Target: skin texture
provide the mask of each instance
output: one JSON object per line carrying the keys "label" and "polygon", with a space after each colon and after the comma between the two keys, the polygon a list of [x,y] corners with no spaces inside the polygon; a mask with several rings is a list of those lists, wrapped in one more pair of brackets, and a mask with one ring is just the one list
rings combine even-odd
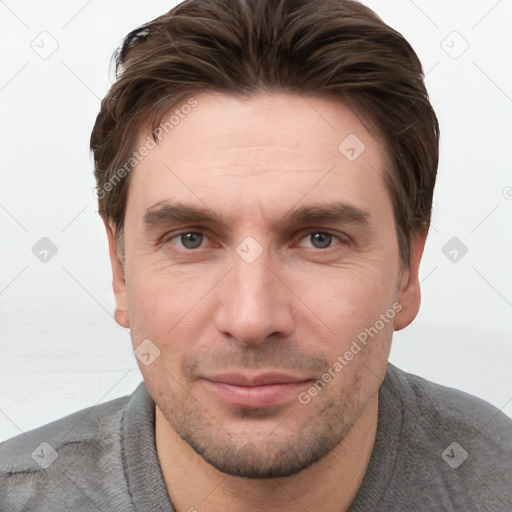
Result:
{"label": "skin texture", "polygon": [[[348,106],[332,98],[279,93],[259,94],[243,101],[230,96],[208,92],[195,95],[198,104],[132,171],[124,225],[125,269],[116,256],[113,226],[106,220],[113,274],[117,323],[130,329],[134,349],[147,338],[161,353],[149,366],[139,363],[146,385],[156,404],[156,444],[162,470],[173,505],[178,512],[190,510],[312,510],[346,510],[354,498],[363,478],[375,438],[378,409],[378,389],[384,377],[393,331],[407,326],[416,316],[420,302],[418,268],[427,232],[414,236],[409,266],[400,262],[391,200],[385,186],[384,147]],[[205,377],[224,372],[252,375],[273,370],[302,379],[297,389],[273,406],[250,408],[233,405],[214,393]],[[278,224],[292,209],[340,201],[366,213],[366,223],[345,219],[294,225]],[[144,212],[175,201],[211,211],[217,222],[166,221],[145,225]],[[394,316],[338,371],[333,370],[334,363],[349,350],[354,339],[391,310]],[[356,160],[349,160],[338,146],[352,133],[366,146]],[[331,381],[304,404],[297,399],[331,368]],[[150,131],[140,128],[138,147],[144,143]],[[250,263],[240,255],[258,256]]]}

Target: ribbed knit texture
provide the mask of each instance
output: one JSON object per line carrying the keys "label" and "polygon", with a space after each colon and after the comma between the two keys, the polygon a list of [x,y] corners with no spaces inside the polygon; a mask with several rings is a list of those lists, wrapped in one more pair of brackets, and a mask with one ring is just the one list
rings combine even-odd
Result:
{"label": "ribbed knit texture", "polygon": [[142,382],[132,396],[128,407],[123,419],[123,446],[125,469],[133,501],[137,511],[142,512],[175,512],[171,505],[157,456],[155,437],[155,405],[144,384]]}
{"label": "ribbed knit texture", "polygon": [[[512,512],[512,420],[488,403],[460,391],[438,385],[417,376],[406,373],[390,364],[379,393],[379,410],[377,434],[370,461],[364,480],[349,512],[481,511]],[[39,428],[17,436],[0,444],[0,512],[173,512],[157,456],[155,440],[155,405],[142,381],[132,395],[82,410]],[[32,452],[41,453],[42,442],[48,443],[59,457],[44,470],[32,457]],[[467,457],[456,469],[448,465],[455,460],[442,455],[454,442],[467,453]],[[335,510],[327,495],[317,510]]]}

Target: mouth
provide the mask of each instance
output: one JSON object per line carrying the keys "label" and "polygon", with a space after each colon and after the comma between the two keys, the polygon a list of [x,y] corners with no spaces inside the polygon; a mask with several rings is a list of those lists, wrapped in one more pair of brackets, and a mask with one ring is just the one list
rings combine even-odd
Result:
{"label": "mouth", "polygon": [[312,380],[281,373],[267,373],[255,375],[236,373],[207,376],[202,378],[209,392],[226,402],[237,407],[253,409],[274,406],[295,398],[298,393]]}

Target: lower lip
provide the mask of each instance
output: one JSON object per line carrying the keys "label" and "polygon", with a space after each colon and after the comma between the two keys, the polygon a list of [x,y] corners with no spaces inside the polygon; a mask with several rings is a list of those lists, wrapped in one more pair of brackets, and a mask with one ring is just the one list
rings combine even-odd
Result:
{"label": "lower lip", "polygon": [[204,380],[209,390],[225,401],[237,407],[250,408],[262,408],[277,405],[297,395],[305,385],[307,381],[288,383],[280,383],[257,386],[243,386],[230,384],[214,381]]}

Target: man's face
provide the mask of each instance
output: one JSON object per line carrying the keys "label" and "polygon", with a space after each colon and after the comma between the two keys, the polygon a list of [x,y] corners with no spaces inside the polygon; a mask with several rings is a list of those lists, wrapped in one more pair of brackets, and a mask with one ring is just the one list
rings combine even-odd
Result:
{"label": "man's face", "polygon": [[[348,107],[334,99],[283,94],[258,95],[244,102],[227,95],[196,94],[197,103],[132,171],[124,225],[125,281],[118,265],[113,265],[119,323],[130,328],[134,348],[147,339],[161,352],[149,366],[139,363],[147,388],[171,427],[215,468],[228,473],[250,477],[287,476],[301,471],[333,449],[344,437],[377,392],[385,372],[394,324],[408,309],[403,292],[409,269],[400,266],[392,203],[385,186],[383,148]],[[201,217],[187,218],[177,206],[204,210]],[[137,148],[145,144],[149,131],[140,130]]]}

